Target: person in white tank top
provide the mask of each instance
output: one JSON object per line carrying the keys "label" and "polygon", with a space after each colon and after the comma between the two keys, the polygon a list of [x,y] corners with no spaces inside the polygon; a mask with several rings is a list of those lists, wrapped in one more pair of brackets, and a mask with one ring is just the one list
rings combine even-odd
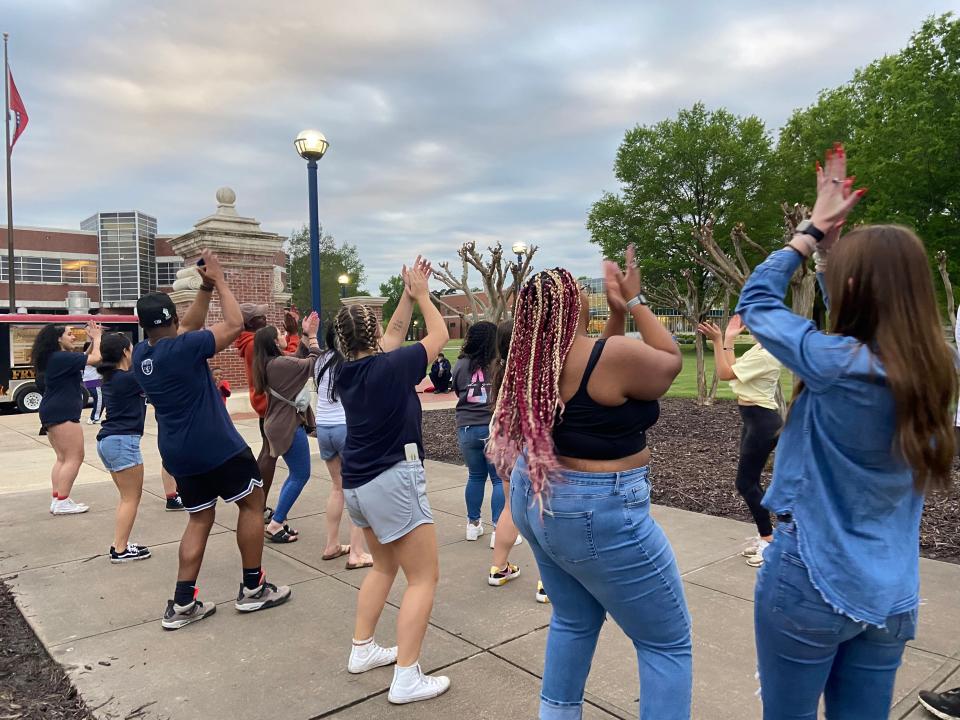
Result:
{"label": "person in white tank top", "polygon": [[346,419],[344,409],[333,389],[336,377],[343,359],[335,345],[332,323],[325,332],[325,348],[316,364],[317,401],[315,409],[316,433],[322,459],[325,463],[333,485],[326,504],[327,538],[322,557],[323,560],[332,560],[347,555],[346,570],[372,567],[372,557],[367,551],[362,530],[350,522],[350,545],[340,544],[340,528],[344,507],[344,498],[341,474],[341,456],[346,438]]}

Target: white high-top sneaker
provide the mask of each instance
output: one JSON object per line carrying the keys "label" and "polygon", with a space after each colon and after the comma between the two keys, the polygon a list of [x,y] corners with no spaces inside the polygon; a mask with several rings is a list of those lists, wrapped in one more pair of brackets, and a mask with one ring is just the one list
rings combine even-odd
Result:
{"label": "white high-top sneaker", "polygon": [[397,657],[397,647],[385,648],[380,646],[371,638],[370,640],[359,644],[354,641],[348,662],[348,673],[359,674],[376,668],[394,664]]}
{"label": "white high-top sneaker", "polygon": [[450,687],[450,679],[445,676],[431,676],[423,674],[418,663],[410,667],[395,666],[394,678],[388,694],[388,702],[395,704],[404,704],[434,698],[446,692]]}

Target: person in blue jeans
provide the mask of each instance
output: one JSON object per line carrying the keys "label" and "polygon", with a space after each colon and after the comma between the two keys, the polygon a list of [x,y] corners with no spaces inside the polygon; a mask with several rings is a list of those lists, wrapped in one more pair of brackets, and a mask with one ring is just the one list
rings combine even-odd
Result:
{"label": "person in blue jeans", "polygon": [[[608,261],[604,265],[610,317],[601,340],[588,337],[589,303],[585,292],[567,270],[557,269],[537,273],[520,290],[516,308],[512,342],[492,424],[491,456],[499,473],[511,472],[510,505],[514,523],[531,546],[553,607],[546,650],[539,717],[543,720],[576,720],[582,717],[584,691],[598,637],[608,614],[631,639],[638,654],[641,720],[690,720],[692,681],[691,625],[677,563],[668,540],[650,514],[649,461],[646,431],[659,419],[659,400],[681,370],[682,355],[668,332],[645,303],[631,245],[626,254],[627,272]],[[626,313],[631,313],[644,340],[624,337]]]}
{"label": "person in blue jeans", "polygon": [[[953,354],[944,339],[928,261],[921,241],[908,228],[892,225],[860,226],[840,239],[843,221],[865,191],[853,191],[842,146],[836,144],[817,174],[817,199],[809,221],[802,222],[786,248],[771,254],[751,275],[742,291],[737,310],[758,341],[800,379],[777,450],[772,483],[762,502],[779,520],[755,589],[755,629],[764,720],[815,720],[821,695],[830,720],[874,720],[888,717],[896,674],[906,642],[914,637],[919,603],[919,528],[925,490],[948,486],[955,448],[950,403],[958,388]],[[791,312],[783,303],[792,275],[816,252],[820,281],[830,312],[830,332],[819,332],[811,321]]]}
{"label": "person in blue jeans", "polygon": [[259,329],[254,336],[253,379],[256,392],[267,394],[268,403],[264,419],[264,432],[271,457],[283,457],[289,470],[272,516],[264,531],[266,538],[275,543],[289,543],[298,540],[298,533],[287,524],[288,515],[310,477],[310,452],[306,428],[316,427],[308,396],[303,393],[306,384],[313,374],[320,351],[317,336],[319,317],[314,311],[304,320],[301,350],[306,349],[306,357],[297,357],[284,354],[285,342],[276,327],[270,326]]}
{"label": "person in blue jeans", "polygon": [[452,371],[452,389],[458,396],[455,417],[460,448],[468,470],[468,480],[465,489],[465,499],[467,514],[466,541],[475,541],[484,534],[481,511],[488,476],[492,485],[490,505],[492,523],[495,527],[504,508],[504,494],[502,482],[493,466],[486,458],[485,450],[493,408],[491,383],[497,360],[497,327],[493,322],[481,321],[469,326],[458,360]]}

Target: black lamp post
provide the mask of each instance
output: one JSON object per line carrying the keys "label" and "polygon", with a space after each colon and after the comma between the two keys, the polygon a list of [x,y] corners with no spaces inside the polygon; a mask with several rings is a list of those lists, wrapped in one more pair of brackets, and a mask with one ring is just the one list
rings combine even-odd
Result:
{"label": "black lamp post", "polygon": [[321,313],[320,262],[317,171],[317,161],[323,157],[329,146],[324,134],[316,130],[303,130],[295,140],[295,148],[302,158],[307,159],[309,204],[310,238],[311,297],[314,312]]}
{"label": "black lamp post", "polygon": [[514,295],[513,302],[515,308],[519,296],[520,286],[520,276],[524,254],[528,251],[528,247],[526,243],[522,241],[515,241],[512,245],[512,250],[516,257],[516,263],[513,268],[514,278]]}

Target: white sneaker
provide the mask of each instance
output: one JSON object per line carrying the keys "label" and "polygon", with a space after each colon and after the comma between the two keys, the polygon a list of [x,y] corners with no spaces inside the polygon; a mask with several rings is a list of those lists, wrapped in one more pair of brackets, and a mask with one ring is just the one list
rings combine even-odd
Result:
{"label": "white sneaker", "polygon": [[394,664],[397,657],[397,647],[385,648],[378,645],[375,641],[371,640],[365,644],[353,644],[348,662],[348,673],[359,674],[376,668]]}
{"label": "white sneaker", "polygon": [[469,521],[466,527],[466,541],[475,541],[484,534],[484,529],[482,521],[475,525]]}
{"label": "white sneaker", "polygon": [[747,538],[747,544],[741,552],[741,556],[746,557],[750,557],[757,554],[761,539],[759,535]]}
{"label": "white sneaker", "polygon": [[57,502],[59,500],[55,497],[51,498],[51,502],[49,510],[50,513],[53,513]]}
{"label": "white sneaker", "polygon": [[434,698],[446,692],[450,687],[450,679],[445,676],[431,676],[423,674],[418,663],[411,667],[404,667],[396,666],[394,677],[388,695],[388,702],[395,704],[404,704]]}
{"label": "white sneaker", "polygon": [[749,566],[757,568],[763,565],[764,561],[764,551],[771,544],[763,539],[759,539],[757,551],[754,555],[747,557],[746,562]]}
{"label": "white sneaker", "polygon": [[53,504],[51,512],[55,515],[63,515],[85,513],[90,509],[86,504],[76,503],[70,497],[58,500]]}
{"label": "white sneaker", "polygon": [[[490,545],[490,549],[494,549],[495,547],[496,531],[494,530],[491,534]],[[518,534],[513,546],[517,546],[523,543],[522,536]]]}

